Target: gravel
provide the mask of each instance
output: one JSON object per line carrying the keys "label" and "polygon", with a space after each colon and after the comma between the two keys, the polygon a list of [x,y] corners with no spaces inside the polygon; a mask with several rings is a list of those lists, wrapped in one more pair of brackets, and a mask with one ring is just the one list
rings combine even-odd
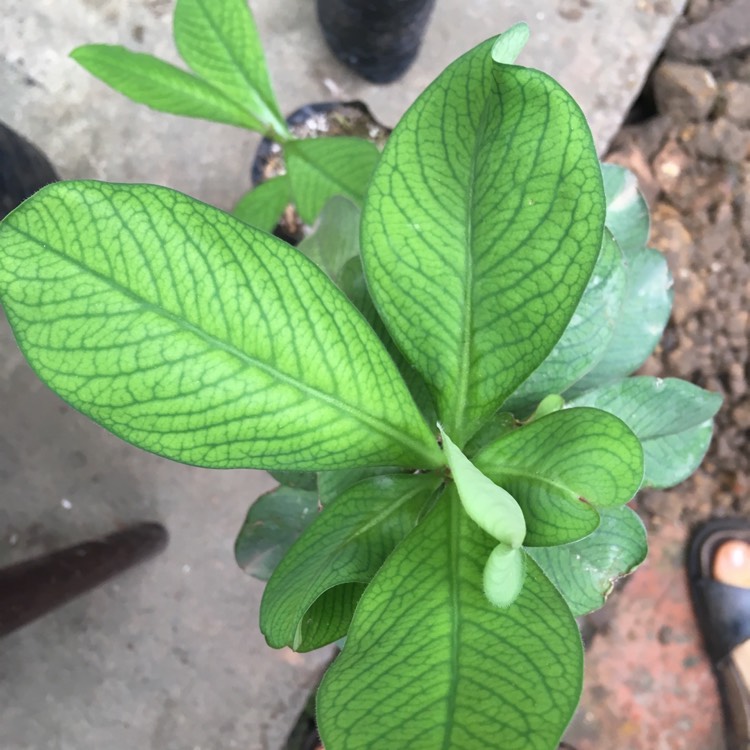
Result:
{"label": "gravel", "polygon": [[637,504],[651,527],[670,521],[695,523],[710,516],[750,515],[750,226],[750,0],[693,0],[652,76],[651,86],[657,106],[653,118],[625,127],[614,142],[609,159],[633,168],[652,207],[652,244],[665,253],[675,279],[675,302],[672,316],[661,345],[642,369],[645,373],[666,377],[680,377],[722,394],[725,400],[717,418],[714,439],[703,465],[694,476],[672,491],[644,491]]}

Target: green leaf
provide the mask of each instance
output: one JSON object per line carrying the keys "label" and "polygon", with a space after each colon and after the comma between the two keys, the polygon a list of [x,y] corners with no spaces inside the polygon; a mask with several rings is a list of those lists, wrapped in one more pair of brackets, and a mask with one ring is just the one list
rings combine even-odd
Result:
{"label": "green leaf", "polygon": [[[324,606],[316,610],[329,618],[336,615],[338,627],[326,626],[321,630],[334,634],[331,641],[345,635],[359,594],[394,548],[415,525],[423,507],[440,484],[440,477],[431,474],[419,475],[399,475],[374,477],[357,483],[328,506],[286,555],[267,585],[261,604],[261,630],[272,647],[292,646],[298,650],[311,650],[327,643],[314,640],[313,634],[319,626],[309,614],[310,609],[318,598],[337,587],[349,586],[335,614]],[[340,592],[328,596],[339,596]]]}
{"label": "green leaf", "polygon": [[526,23],[517,23],[499,36],[496,40],[492,47],[491,55],[493,60],[499,64],[503,64],[512,65],[527,43],[530,35],[530,29]]}
{"label": "green leaf", "polygon": [[549,750],[555,746],[578,702],[582,676],[582,647],[576,625],[563,599],[531,559],[527,558],[525,586],[511,607],[502,610],[489,604],[482,590],[482,569],[496,542],[479,529],[463,511],[455,492],[451,489],[431,513],[391,555],[361,597],[344,649],[327,673],[318,692],[317,716],[324,746],[331,749],[364,750],[393,747],[414,750],[497,748],[504,750]]}
{"label": "green leaf", "polygon": [[286,175],[281,175],[266,181],[255,187],[243,195],[233,209],[232,214],[243,221],[266,232],[271,232],[277,225],[281,215],[286,207],[291,201],[289,181]]}
{"label": "green leaf", "polygon": [[542,72],[494,63],[490,54],[494,40],[487,41],[452,64],[418,99],[392,133],[370,186],[363,214],[362,253],[370,291],[397,345],[423,375],[432,389],[444,427],[460,447],[546,357],[571,319],[600,251],[604,218],[604,198],[599,164],[585,117],[566,92]]}
{"label": "green leaf", "polygon": [[317,220],[315,231],[299,243],[298,249],[325,271],[329,277],[343,289],[342,278],[345,266],[359,258],[359,231],[361,211],[358,206],[349,199],[341,196],[333,196],[324,206]]}
{"label": "green leaf", "polygon": [[504,412],[499,412],[483,425],[483,426],[471,439],[466,445],[466,456],[474,456],[483,448],[493,442],[494,442],[513,430],[519,425],[511,414]]}
{"label": "green leaf", "polygon": [[251,114],[265,126],[261,131],[267,133],[269,128],[282,137],[288,136],[288,130],[273,93],[261,44],[252,14],[245,0],[177,0],[173,18],[175,43],[182,58],[198,74]]}
{"label": "green leaf", "polygon": [[634,377],[587,393],[575,400],[572,405],[587,405],[610,412],[624,421],[640,440],[644,451],[644,485],[663,488],[670,487],[686,479],[700,464],[710,442],[713,427],[712,420],[723,400],[719,394],[706,391],[688,382],[672,378]]}
{"label": "green leaf", "polygon": [[609,506],[622,504],[630,500],[640,487],[643,474],[643,453],[638,439],[621,420],[604,411],[583,407],[554,412],[511,432],[485,448],[474,460],[475,465],[494,482],[509,491],[523,509],[527,526],[526,546],[548,546],[574,541],[592,532],[599,525],[599,516],[594,506]]}
{"label": "green leaf", "polygon": [[601,524],[594,533],[582,540],[566,545],[528,549],[528,553],[536,562],[564,597],[574,616],[581,616],[600,608],[604,603],[617,579],[630,573],[645,559],[647,552],[646,532],[638,516],[628,506],[600,509]]}
{"label": "green leaf", "polygon": [[367,468],[358,467],[349,469],[319,472],[317,483],[320,503],[325,507],[354,485],[365,479],[383,474],[394,474],[397,470],[391,467]]}
{"label": "green leaf", "polygon": [[626,259],[630,259],[644,250],[648,241],[650,227],[648,206],[639,190],[637,177],[627,169],[618,165],[605,163],[601,165],[607,204],[606,225],[614,236]]}
{"label": "green leaf", "polygon": [[545,395],[562,393],[591,369],[603,356],[611,342],[620,313],[625,292],[626,274],[622,254],[610,232],[605,231],[602,247],[593,273],[571,320],[560,339],[543,362],[505,403],[502,408],[524,417]]}
{"label": "green leaf", "polygon": [[89,72],[114,89],[136,102],[162,112],[214,121],[245,128],[262,131],[264,127],[256,118],[209,83],[151,55],[133,52],[119,46],[97,44],[79,47],[71,53],[71,57]]}
{"label": "green leaf", "polygon": [[317,481],[318,475],[314,472],[298,472],[292,471],[276,470],[268,473],[281,485],[292,488],[306,490],[313,490],[317,492]]}
{"label": "green leaf", "polygon": [[378,338],[325,275],[292,247],[218,210],[163,187],[82,182],[51,184],[11,214],[0,227],[0,295],[22,351],[41,378],[70,404],[126,440],[161,455],[202,466],[308,470],[343,468],[359,465],[438,466],[443,456]]}
{"label": "green leaf", "polygon": [[531,421],[540,419],[564,408],[565,404],[563,397],[557,394],[549,394],[542,399],[539,403],[528,421]]}
{"label": "green leaf", "polygon": [[514,547],[502,542],[492,550],[485,566],[483,574],[483,588],[488,601],[495,606],[503,609],[512,605],[518,597],[525,581],[525,554],[523,549],[519,547]]}
{"label": "green leaf", "polygon": [[441,428],[443,448],[464,509],[471,519],[490,536],[514,549],[522,546],[526,533],[526,526],[523,513],[515,499],[506,491],[495,484],[469,461]]}
{"label": "green leaf", "polygon": [[621,379],[638,369],[646,360],[659,342],[670,315],[673,298],[672,280],[665,257],[656,250],[648,248],[638,254],[631,256],[628,262],[626,289],[615,329],[607,349],[593,369],[589,372],[567,392],[569,397],[574,397],[592,388]]}
{"label": "green leaf", "polygon": [[323,138],[299,140],[286,144],[284,154],[297,209],[304,222],[312,224],[328,200],[335,195],[345,196],[361,207],[367,187],[380,155],[376,146],[369,141],[352,137],[323,137]]}
{"label": "green leaf", "polygon": [[246,573],[262,581],[267,581],[284,555],[298,537],[312,522],[318,514],[318,499],[317,492],[285,487],[280,487],[263,495],[253,503],[235,542],[235,557],[238,564]]}

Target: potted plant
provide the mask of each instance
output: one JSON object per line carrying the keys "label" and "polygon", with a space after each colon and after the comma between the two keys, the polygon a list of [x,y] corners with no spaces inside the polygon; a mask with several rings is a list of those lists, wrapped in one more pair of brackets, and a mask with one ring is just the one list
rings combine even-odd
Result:
{"label": "potted plant", "polygon": [[[659,340],[671,307],[671,280],[663,257],[647,247],[648,213],[629,172],[599,163],[584,115],[550,76],[514,63],[529,33],[522,24],[464,54],[424,91],[394,130],[382,154],[346,140],[312,148],[291,140],[271,94],[255,29],[242,0],[178,0],[174,23],[178,47],[196,76],[117,48],[87,48],[75,58],[136,99],[173,111],[261,129],[283,145],[290,175],[256,199],[271,214],[290,197],[311,222],[326,205],[316,232],[302,251],[224,212],[163,187],[85,182],[57,183],[27,201],[0,224],[0,295],[20,347],[40,377],[65,400],[117,435],[158,455],[199,466],[264,468],[274,473],[282,486],[255,502],[237,541],[237,556],[249,572],[269,579],[261,607],[261,627],[270,645],[305,651],[347,638],[317,695],[317,720],[327,750],[380,747],[467,750],[483,747],[554,749],[578,702],[582,677],[582,645],[575,618],[602,605],[615,579],[636,567],[647,553],[643,525],[626,504],[642,486],[670,487],[694,471],[707,447],[720,398],[684,381],[632,376]],[[326,150],[340,169],[321,169],[316,149]]]}

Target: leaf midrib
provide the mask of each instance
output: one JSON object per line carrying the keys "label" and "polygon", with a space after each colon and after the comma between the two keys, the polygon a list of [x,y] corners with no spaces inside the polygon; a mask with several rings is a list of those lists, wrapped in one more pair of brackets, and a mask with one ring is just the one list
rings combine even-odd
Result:
{"label": "leaf midrib", "polygon": [[223,36],[219,33],[219,29],[208,11],[205,10],[206,6],[203,0],[196,0],[197,4],[202,8],[204,17],[230,58],[233,63],[236,70],[240,72],[242,78],[248,86],[257,96],[266,109],[266,115],[271,115],[272,122],[265,123],[275,128],[278,124],[278,116],[276,112],[276,108],[269,103],[264,92],[259,89],[251,80],[248,76],[243,66],[237,58],[232,50],[225,42]]}
{"label": "leaf midrib", "polygon": [[16,226],[11,226],[16,232],[34,244],[70,263],[99,280],[116,292],[136,302],[145,309],[174,323],[177,327],[186,329],[211,346],[224,351],[250,367],[256,367],[267,374],[307,395],[319,400],[369,427],[423,457],[431,468],[435,464],[425,447],[388,423],[380,422],[361,410],[316,388],[309,386],[244,352],[231,343],[227,343],[171,312],[145,299],[126,287],[100,272],[95,270],[49,243],[40,241],[32,235]]}
{"label": "leaf midrib", "polygon": [[460,657],[461,598],[459,592],[460,582],[459,567],[460,547],[459,543],[460,533],[460,515],[463,511],[456,490],[454,495],[451,499],[449,533],[450,554],[448,560],[449,574],[451,624],[450,663],[449,668],[450,672],[446,700],[446,725],[443,737],[442,750],[451,750],[452,744],[452,736],[457,700]]}
{"label": "leaf midrib", "polygon": [[[82,49],[101,47],[112,48],[142,58],[151,59],[168,67],[172,72],[190,79],[192,83],[204,87],[220,100],[225,106],[229,106],[238,118],[246,121],[244,127],[254,130],[263,124],[249,110],[230,97],[222,90],[210,82],[192,72],[187,71],[159,58],[155,58],[149,54],[131,51],[121,45],[86,45],[73,52],[77,53]],[[178,95],[184,97],[186,92],[175,83],[172,77],[165,78],[159,75],[157,70],[157,75],[148,76],[148,79]],[[123,71],[123,64],[106,62],[110,68],[114,67],[119,71]],[[71,55],[82,67],[86,67],[72,52]],[[96,73],[89,71],[98,78],[101,77]],[[195,101],[195,97],[191,95],[190,99]],[[132,99],[128,94],[124,95]],[[138,102],[149,106],[144,102]]]}
{"label": "leaf midrib", "polygon": [[475,176],[477,168],[478,153],[487,115],[488,102],[482,112],[480,123],[473,146],[466,197],[466,210],[465,233],[466,250],[464,260],[464,283],[460,351],[454,422],[454,429],[457,433],[459,448],[463,448],[465,413],[468,399],[469,375],[471,360],[473,305],[473,235],[474,231],[473,220]]}
{"label": "leaf midrib", "polygon": [[[524,479],[546,485],[572,497],[572,499],[579,500],[579,495],[576,491],[556,480],[545,477],[520,468],[510,468],[494,466],[484,472],[489,476],[500,474],[517,478]],[[585,502],[593,502],[587,498]]]}

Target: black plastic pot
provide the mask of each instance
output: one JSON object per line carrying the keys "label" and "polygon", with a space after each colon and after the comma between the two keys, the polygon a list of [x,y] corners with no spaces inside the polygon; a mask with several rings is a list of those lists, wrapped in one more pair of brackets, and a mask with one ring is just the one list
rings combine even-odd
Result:
{"label": "black plastic pot", "polygon": [[0,220],[24,200],[42,187],[59,179],[49,161],[35,146],[0,122]]}
{"label": "black plastic pot", "polygon": [[328,46],[337,58],[364,78],[375,83],[389,83],[401,77],[415,60],[436,0],[317,0],[318,17]]}

